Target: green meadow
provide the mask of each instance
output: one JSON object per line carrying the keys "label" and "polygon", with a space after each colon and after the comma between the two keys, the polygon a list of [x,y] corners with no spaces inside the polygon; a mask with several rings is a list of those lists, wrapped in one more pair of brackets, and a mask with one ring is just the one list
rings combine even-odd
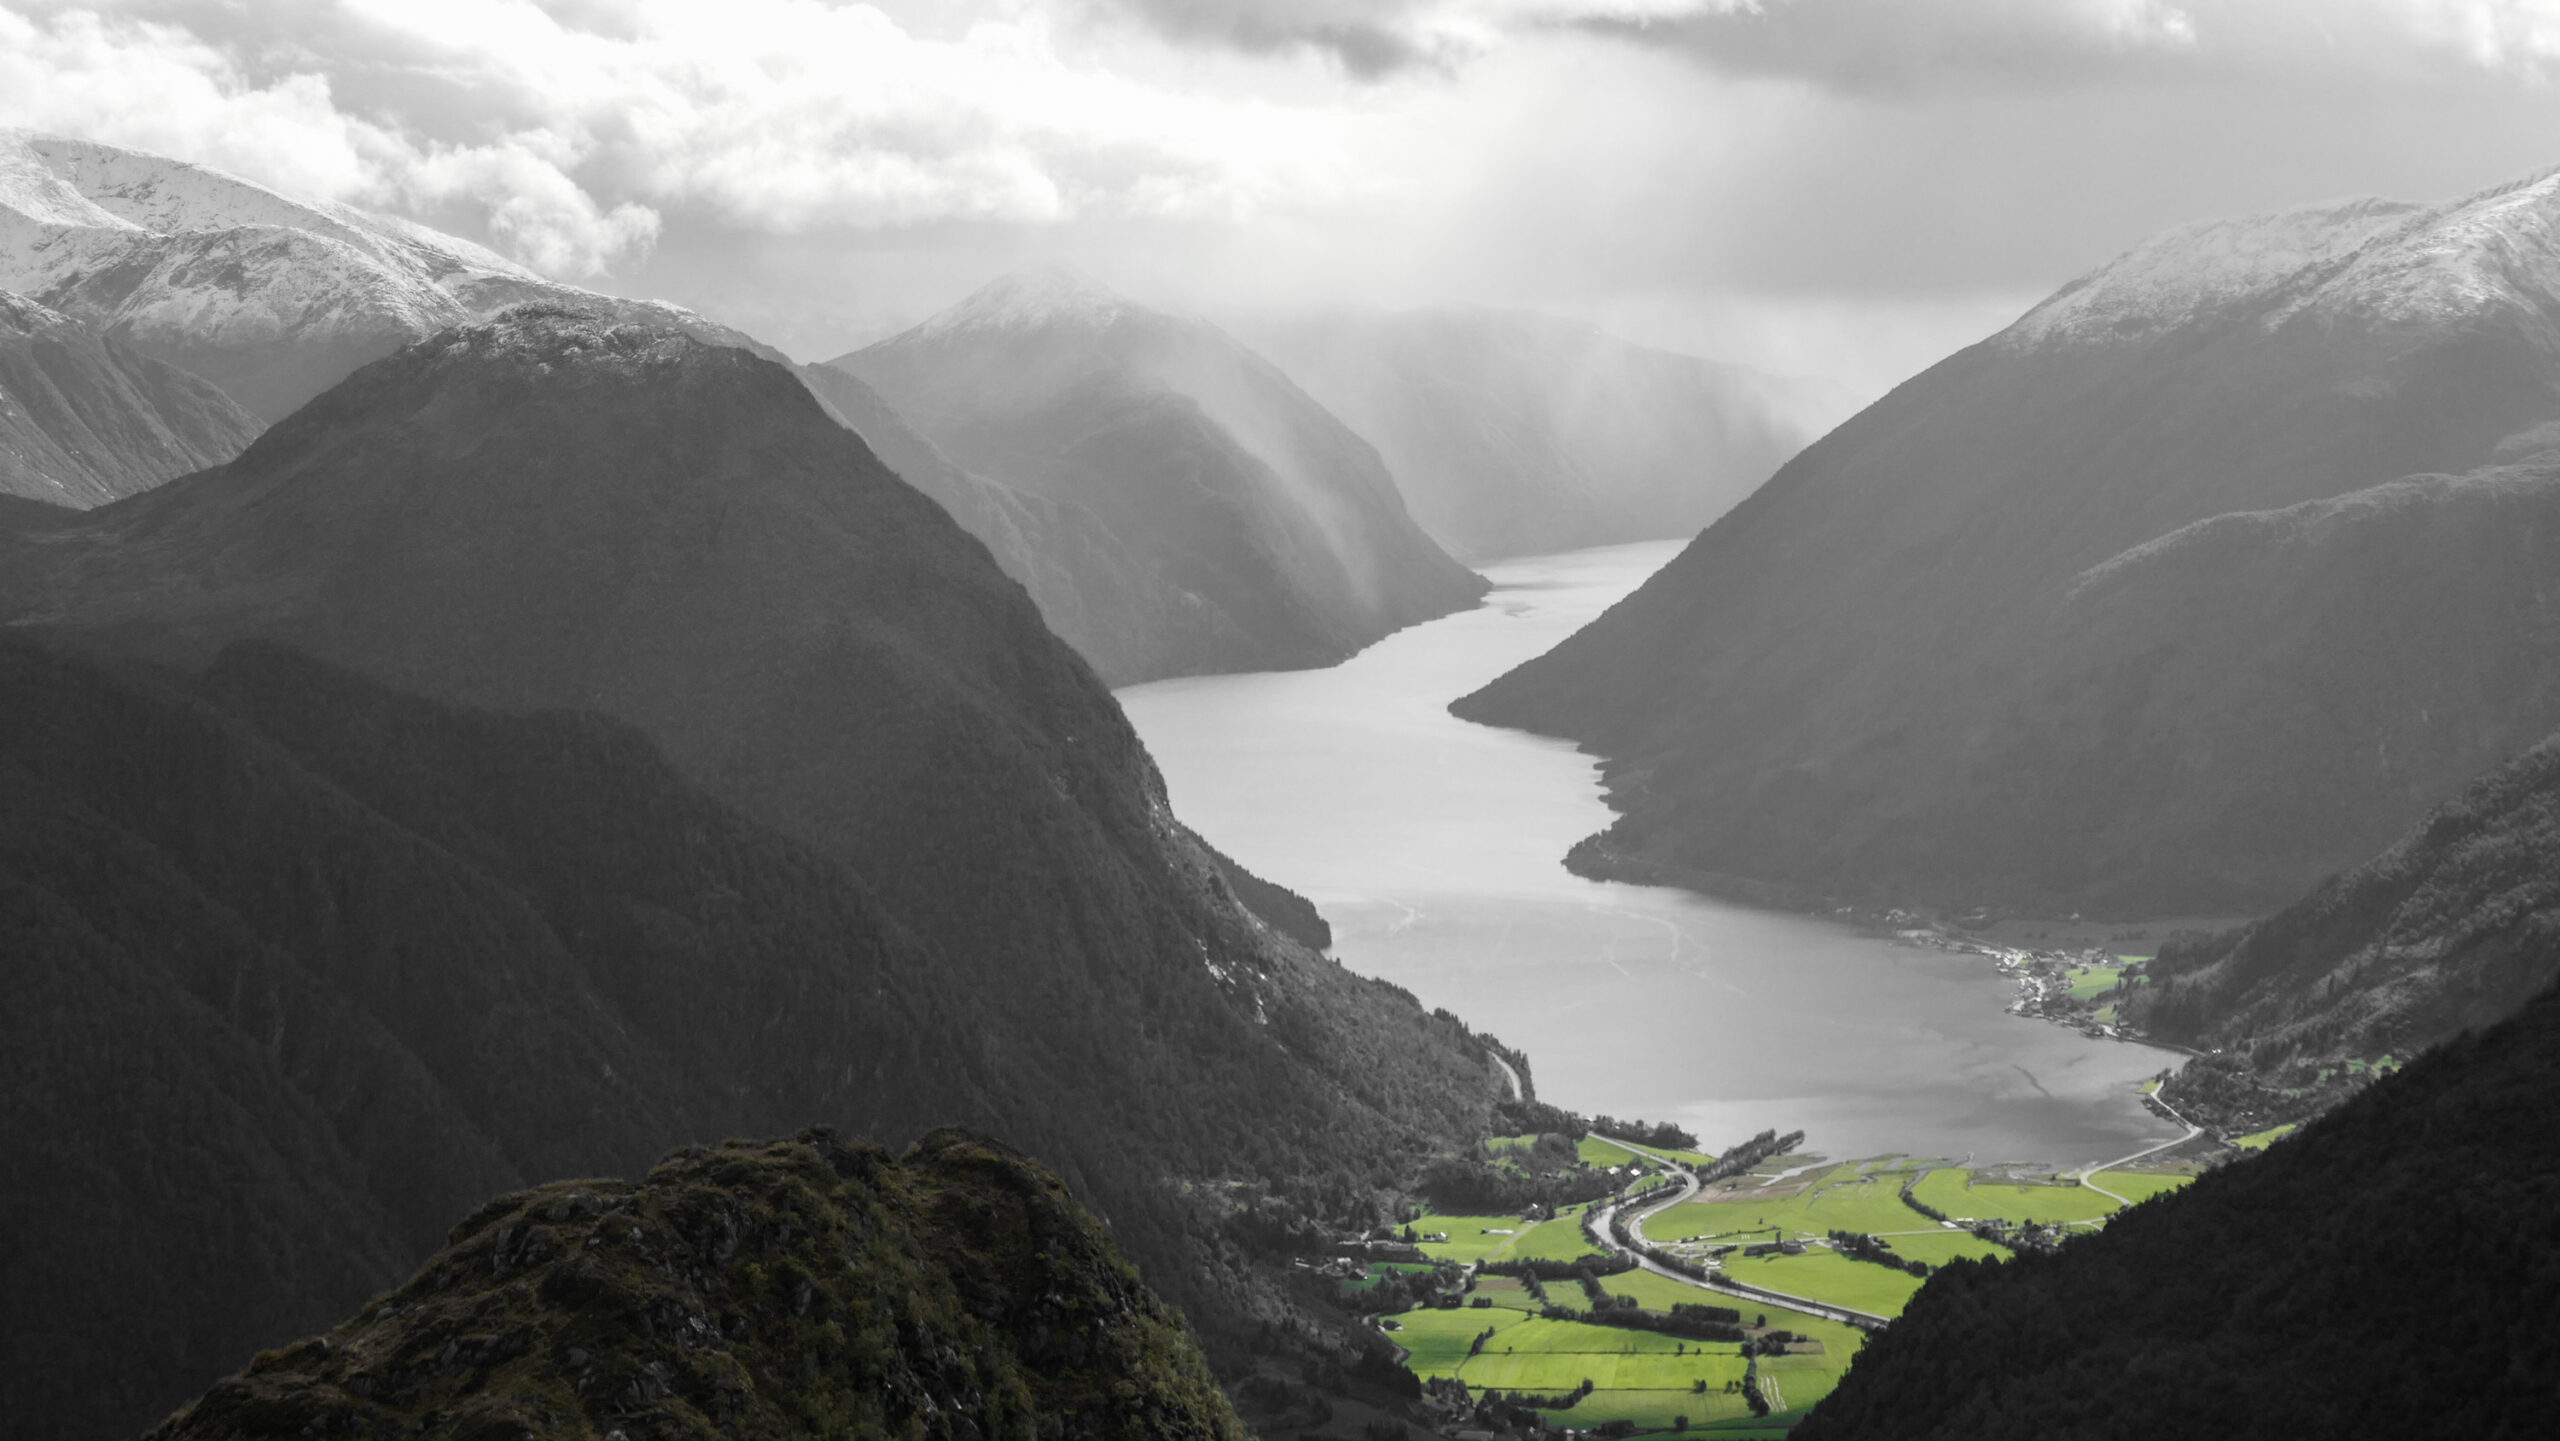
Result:
{"label": "green meadow", "polygon": [[1705,1198],[1669,1208],[1644,1222],[1645,1235],[1657,1243],[1675,1242],[1687,1237],[1737,1237],[1744,1233],[1782,1228],[1792,1237],[1803,1234],[1823,1235],[1834,1229],[1871,1233],[1919,1229],[1932,1223],[1900,1201],[1900,1188],[1916,1169],[1912,1163],[1897,1158],[1836,1166],[1811,1178],[1809,1184],[1789,1195],[1771,1196],[1748,1184],[1733,1188],[1720,1184],[1700,1194]]}
{"label": "green meadow", "polygon": [[2110,1170],[2098,1173],[2095,1179],[2099,1184],[2135,1202],[2182,1187],[2194,1179],[2193,1175],[2171,1172],[2124,1171]]}
{"label": "green meadow", "polygon": [[[1735,1344],[1696,1341],[1644,1331],[1546,1319],[1513,1308],[1531,1304],[1516,1282],[1479,1277],[1476,1293],[1494,1302],[1493,1306],[1411,1312],[1393,1319],[1402,1326],[1394,1338],[1410,1352],[1409,1366],[1418,1376],[1457,1376],[1478,1392],[1570,1393],[1589,1378],[1595,1391],[1573,1407],[1541,1412],[1557,1426],[1588,1430],[1616,1419],[1649,1429],[1666,1429],[1684,1415],[1694,1430],[1723,1421],[1710,1435],[1781,1434],[1751,1417],[1741,1395],[1723,1388],[1744,1376],[1746,1364]],[[1864,1340],[1857,1330],[1794,1311],[1638,1272],[1605,1278],[1610,1291],[1634,1295],[1651,1310],[1682,1302],[1725,1306],[1741,1311],[1743,1323],[1785,1329],[1816,1343],[1807,1354],[1762,1358],[1760,1365],[1781,1389],[1786,1408],[1802,1408],[1829,1391]],[[1585,1303],[1579,1287],[1564,1282],[1548,1288],[1558,1302],[1580,1311]],[[1489,1326],[1494,1333],[1475,1355],[1469,1348]]]}
{"label": "green meadow", "polygon": [[2245,1150],[2261,1150],[2296,1130],[2298,1123],[2289,1122],[2251,1135],[2232,1138],[2231,1144]]}
{"label": "green meadow", "polygon": [[1531,1223],[1511,1215],[1461,1215],[1426,1213],[1409,1223],[1418,1236],[1445,1231],[1448,1241],[1417,1243],[1427,1257],[1459,1263],[1537,1259],[1572,1260],[1596,1251],[1581,1231],[1582,1206],[1564,1208],[1554,1219]]}
{"label": "green meadow", "polygon": [[1884,1266],[1857,1260],[1827,1248],[1813,1247],[1801,1255],[1744,1256],[1737,1254],[1725,1259],[1724,1272],[1742,1283],[1889,1318],[1898,1316],[1923,1279]]}
{"label": "green meadow", "polygon": [[1956,1168],[1931,1170],[1914,1189],[1914,1196],[1954,1219],[2002,1219],[2020,1223],[2032,1221],[2048,1225],[2099,1220],[2117,1210],[2116,1203],[2100,1193],[2075,1185],[2019,1184],[1996,1180],[1976,1186],[1972,1171]]}

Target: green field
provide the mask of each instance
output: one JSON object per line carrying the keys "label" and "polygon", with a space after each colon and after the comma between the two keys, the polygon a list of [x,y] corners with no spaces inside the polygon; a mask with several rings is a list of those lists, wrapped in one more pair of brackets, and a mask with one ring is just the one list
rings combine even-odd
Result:
{"label": "green field", "polygon": [[2095,1180],[2108,1189],[2137,1202],[2168,1191],[2176,1190],[2192,1181],[2194,1176],[2181,1173],[2109,1170],[2098,1174]]}
{"label": "green field", "polygon": [[2262,1150],[2272,1143],[2285,1137],[2297,1129],[2298,1124],[2289,1122],[2251,1135],[2232,1138],[2231,1145],[2248,1150]]}
{"label": "green field", "polygon": [[1806,1410],[1830,1393],[1838,1384],[1841,1369],[1827,1356],[1788,1356],[1761,1358],[1760,1369],[1764,1380],[1773,1383],[1767,1389],[1774,1410]]}
{"label": "green field", "polygon": [[1595,1136],[1585,1136],[1579,1141],[1579,1156],[1585,1164],[1600,1167],[1624,1165],[1639,1158],[1633,1152]]}
{"label": "green field", "polygon": [[2076,1000],[2089,1000],[2116,988],[2120,981],[2123,967],[2089,966],[2075,968],[2070,974],[2069,996]]}
{"label": "green field", "polygon": [[2046,1225],[2101,1219],[2117,1209],[2116,1203],[2100,1193],[2075,1185],[2018,1185],[1997,1181],[1973,1186],[1973,1173],[1964,1169],[1944,1168],[1931,1171],[1914,1189],[1915,1196],[1953,1219],[1996,1218],[2016,1222],[2035,1221]]}
{"label": "green field", "polygon": [[[1909,1163],[1897,1161],[1836,1166],[1814,1178],[1805,1189],[1793,1195],[1770,1198],[1758,1196],[1748,1187],[1733,1193],[1733,1199],[1691,1201],[1665,1210],[1645,1222],[1644,1233],[1659,1244],[1691,1236],[1734,1236],[1746,1232],[1784,1228],[1792,1235],[1823,1235],[1834,1229],[1871,1233],[1915,1229],[1931,1223],[1900,1201],[1899,1190],[1912,1173]],[[1701,1195],[1725,1195],[1719,1188]]]}
{"label": "green field", "polygon": [[[1629,1420],[1644,1428],[1669,1428],[1679,1416],[1687,1416],[1694,1431],[1702,1422],[1750,1416],[1747,1405],[1741,1395],[1722,1393],[1721,1384],[1713,1381],[1703,1395],[1686,1388],[1664,1391],[1597,1391],[1572,1409],[1538,1413],[1557,1427],[1590,1430],[1615,1420]],[[1736,1433],[1716,1432],[1721,1437]]]}
{"label": "green field", "polygon": [[1533,1228],[1533,1224],[1511,1215],[1455,1215],[1427,1213],[1409,1223],[1418,1235],[1444,1231],[1450,1238],[1445,1242],[1423,1242],[1418,1245],[1426,1257],[1463,1263],[1485,1259],[1512,1245],[1518,1235]]}
{"label": "green field", "polygon": [[1499,1308],[1462,1307],[1455,1310],[1418,1310],[1391,1317],[1401,1327],[1392,1338],[1410,1353],[1407,1365],[1417,1376],[1454,1375],[1467,1356],[1474,1337],[1493,1325],[1499,1333],[1528,1323],[1520,1313]]}
{"label": "green field", "polygon": [[2003,1259],[2011,1254],[2008,1249],[1960,1230],[1939,1229],[1925,1234],[1895,1234],[1887,1238],[1897,1254],[1935,1266],[1942,1266],[1958,1257]]}
{"label": "green field", "polygon": [[1516,1278],[1478,1275],[1475,1279],[1469,1300],[1481,1297],[1487,1300],[1492,1307],[1534,1312],[1540,1308],[1540,1303],[1528,1293],[1524,1283]]}
{"label": "green field", "polygon": [[1885,1317],[1898,1316],[1923,1279],[1879,1265],[1857,1260],[1825,1248],[1811,1248],[1799,1256],[1727,1257],[1724,1272],[1742,1283]]}
{"label": "green field", "polygon": [[[1647,1428],[1665,1428],[1684,1414],[1695,1429],[1720,1421],[1726,1423],[1709,1434],[1726,1437],[1762,1432],[1733,1429],[1752,1420],[1740,1395],[1722,1389],[1743,1375],[1745,1364],[1734,1345],[1693,1341],[1641,1331],[1525,1316],[1498,1301],[1494,1307],[1414,1312],[1395,1318],[1405,1328],[1394,1336],[1411,1354],[1410,1366],[1419,1376],[1456,1375],[1476,1389],[1552,1394],[1574,1390],[1587,1376],[1596,1390],[1575,1407],[1541,1413],[1558,1426],[1587,1430],[1620,1418]],[[1637,1295],[1657,1310],[1678,1302],[1720,1305],[1740,1310],[1746,1326],[1762,1321],[1818,1341],[1821,1353],[1762,1359],[1761,1365],[1777,1382],[1787,1408],[1800,1410],[1829,1391],[1864,1341],[1856,1330],[1773,1305],[1701,1289],[1640,1272],[1605,1279],[1610,1289]],[[1566,1284],[1549,1288],[1558,1301],[1581,1307],[1580,1288]],[[1490,1325],[1495,1330],[1481,1354],[1468,1356],[1469,1344]],[[1500,1278],[1483,1278],[1479,1291]]]}
{"label": "green field", "polygon": [[1526,1229],[1492,1260],[1576,1260],[1598,1250],[1583,1232],[1581,1210],[1577,1209]]}

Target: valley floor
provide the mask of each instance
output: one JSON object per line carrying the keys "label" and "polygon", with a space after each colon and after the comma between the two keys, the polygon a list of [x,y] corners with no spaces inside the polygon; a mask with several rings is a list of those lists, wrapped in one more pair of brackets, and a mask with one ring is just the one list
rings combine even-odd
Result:
{"label": "valley floor", "polygon": [[[1713,1436],[1777,1436],[1838,1384],[1873,1329],[1897,1317],[1930,1270],[1960,1257],[1995,1258],[2101,1226],[2122,1207],[2187,1184],[2195,1163],[2166,1159],[2182,1141],[2079,1173],[1886,1157],[1837,1164],[1807,1154],[1772,1157],[1745,1173],[1701,1184],[1694,1169],[1709,1158],[1594,1137],[1583,1142],[1585,1159],[1651,1162],[1650,1176],[1617,1196],[1543,1216],[1425,1214],[1411,1222],[1422,1262],[1387,1263],[1411,1275],[1436,1268],[1446,1287],[1433,1303],[1380,1319],[1430,1390],[1423,1404],[1452,1436],[1477,1425],[1471,1403],[1511,1398],[1554,1427],[1622,1434],[1691,1431]],[[1663,1319],[1682,1305],[1739,1311],[1740,1340],[1703,1340],[1596,1320],[1595,1313],[1624,1309]],[[1704,1272],[1699,1280],[1645,1257],[1634,1270],[1609,1230],[1617,1208],[1656,1255]],[[1542,1283],[1484,1268],[1537,1262],[1584,1271]]]}

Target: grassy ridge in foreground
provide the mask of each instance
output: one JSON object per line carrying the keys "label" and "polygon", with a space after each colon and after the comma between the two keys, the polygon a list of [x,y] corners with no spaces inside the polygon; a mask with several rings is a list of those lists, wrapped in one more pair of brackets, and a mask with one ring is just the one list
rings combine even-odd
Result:
{"label": "grassy ridge in foreground", "polygon": [[1244,1441],[1245,1434],[1176,1312],[1151,1293],[1055,1177],[1004,1147],[957,1130],[932,1133],[901,1158],[815,1130],[794,1139],[678,1151],[640,1182],[566,1181],[495,1199],[455,1228],[451,1244],[406,1284],[325,1336],[264,1354],[152,1433],[155,1441],[329,1434],[488,1437],[722,1436],[727,1438],[1058,1435]]}

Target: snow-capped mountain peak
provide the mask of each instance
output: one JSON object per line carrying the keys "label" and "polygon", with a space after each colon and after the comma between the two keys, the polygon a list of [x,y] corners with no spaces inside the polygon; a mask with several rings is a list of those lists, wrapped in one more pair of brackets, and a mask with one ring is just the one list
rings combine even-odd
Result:
{"label": "snow-capped mountain peak", "polygon": [[560,284],[471,242],[342,203],[300,199],[214,168],[103,144],[22,130],[0,129],[0,285],[210,380],[268,420],[276,420],[362,363],[447,326],[478,319],[523,300],[557,300],[678,326],[716,344],[753,345],[749,339],[671,305],[616,299]]}
{"label": "snow-capped mountain peak", "polygon": [[1102,327],[1137,307],[1083,270],[1062,263],[1040,262],[1012,269],[925,322],[916,332],[923,337],[936,337],[973,330],[1024,330],[1069,325]]}
{"label": "snow-capped mountain peak", "polygon": [[2074,281],[2026,314],[2002,338],[2020,348],[2051,343],[2102,343],[2151,335],[2273,290],[2309,266],[2350,253],[2378,233],[2388,232],[2420,210],[2414,205],[2373,198],[2357,198],[2182,225],[2157,235]]}
{"label": "snow-capped mountain peak", "polygon": [[2182,226],[2163,233],[2067,285],[2002,334],[2001,343],[2015,349],[2137,341],[2192,322],[2249,308],[2254,323],[2270,328],[2310,315],[2381,327],[2436,324],[2510,305],[2538,311],[2560,300],[2560,169],[2434,207],[2365,197]]}

